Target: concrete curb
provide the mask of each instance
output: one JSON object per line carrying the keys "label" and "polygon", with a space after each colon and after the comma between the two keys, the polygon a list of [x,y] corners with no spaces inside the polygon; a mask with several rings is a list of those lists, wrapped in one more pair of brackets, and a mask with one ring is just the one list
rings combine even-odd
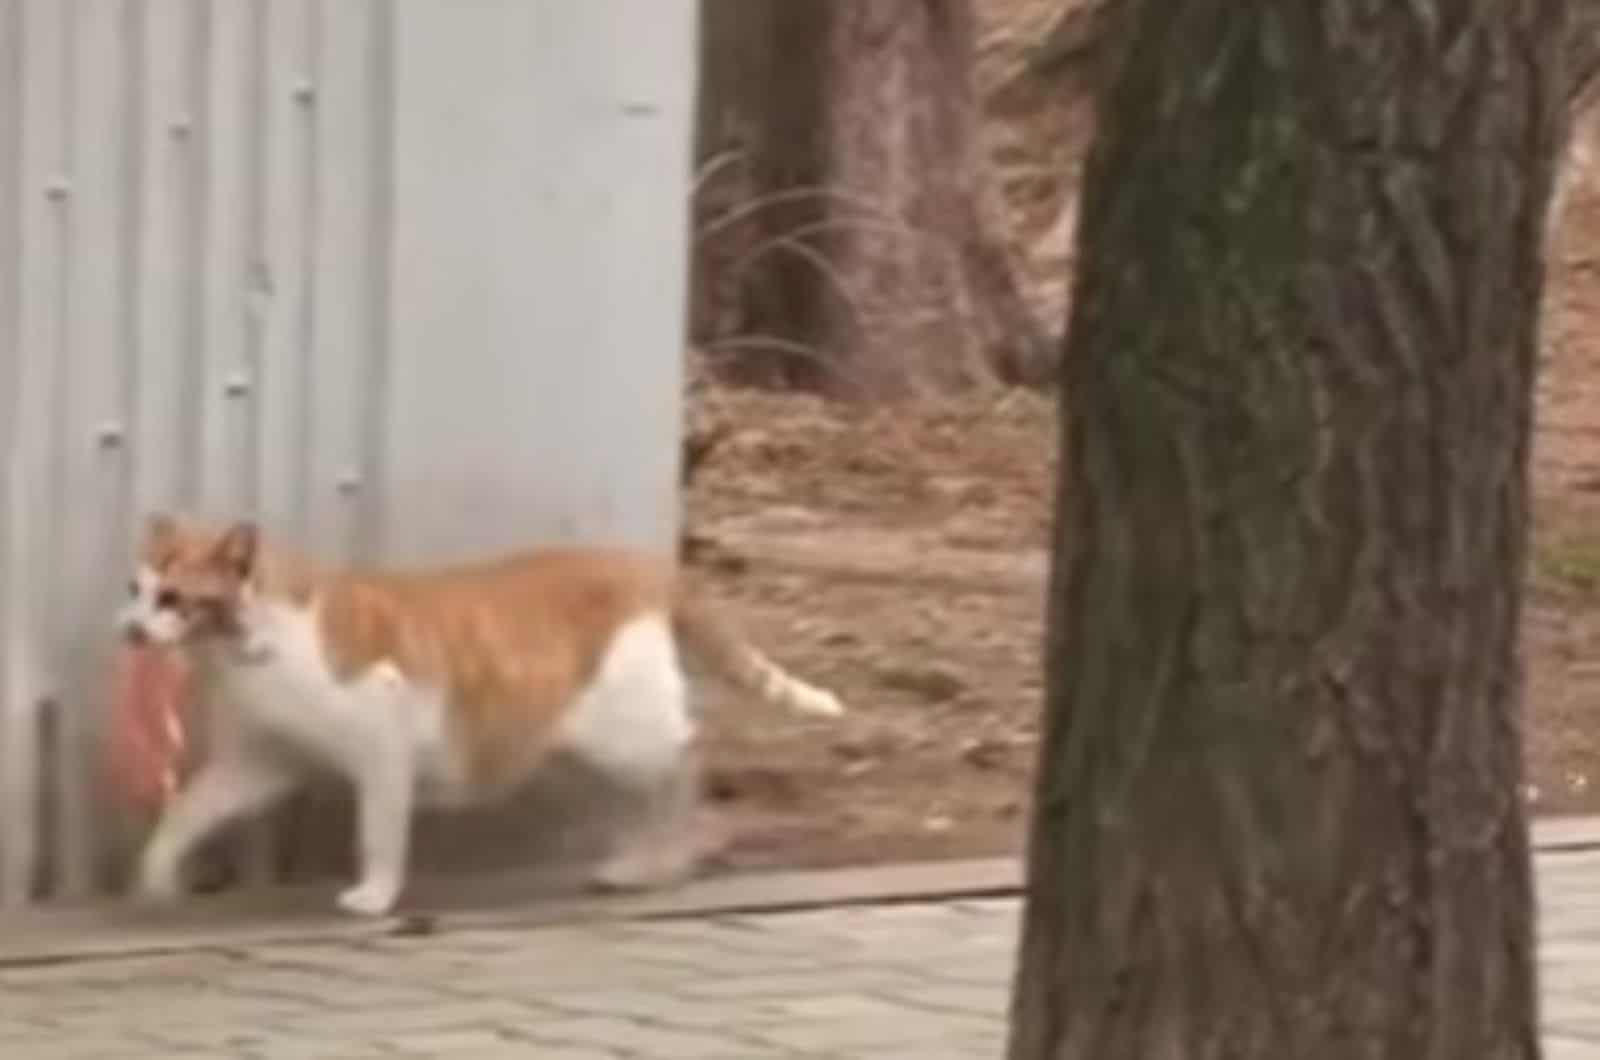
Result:
{"label": "concrete curb", "polygon": [[[1015,896],[1021,891],[1023,868],[1018,858],[998,858],[709,877],[663,892],[607,896],[583,894],[572,872],[539,871],[417,880],[407,911],[384,921],[357,921],[333,912],[330,888],[296,888],[194,900],[169,910],[148,910],[120,902],[48,907],[0,914],[0,967],[154,955],[203,949],[224,950],[272,943],[339,944],[389,937],[649,919],[678,919],[789,911],[844,905],[893,904]],[[1546,857],[1600,850],[1600,816],[1536,819],[1532,829],[1534,850]]]}
{"label": "concrete curb", "polygon": [[1021,864],[1013,858],[935,862],[847,869],[733,875],[705,878],[671,890],[625,895],[584,894],[570,873],[530,872],[418,880],[406,910],[387,920],[361,921],[333,912],[330,888],[292,888],[214,898],[198,898],[169,909],[147,909],[125,902],[46,907],[0,915],[0,967],[151,955],[200,949],[222,950],[272,943],[348,943],[387,937],[649,919],[677,919],[796,910],[839,905],[901,903],[1015,895],[1021,887]]}
{"label": "concrete curb", "polygon": [[1600,815],[1575,815],[1571,816],[1536,818],[1532,824],[1532,839],[1535,850],[1540,853],[1556,853],[1571,851],[1600,849]]}

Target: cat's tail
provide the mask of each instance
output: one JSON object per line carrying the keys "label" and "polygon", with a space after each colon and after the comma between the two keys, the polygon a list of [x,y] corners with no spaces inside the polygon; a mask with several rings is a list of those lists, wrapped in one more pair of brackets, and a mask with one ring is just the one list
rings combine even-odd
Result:
{"label": "cat's tail", "polygon": [[672,616],[674,631],[680,647],[735,686],[759,697],[768,704],[803,714],[836,718],[846,712],[843,704],[833,692],[810,684],[787,672],[737,634],[705,602],[682,596],[674,606]]}

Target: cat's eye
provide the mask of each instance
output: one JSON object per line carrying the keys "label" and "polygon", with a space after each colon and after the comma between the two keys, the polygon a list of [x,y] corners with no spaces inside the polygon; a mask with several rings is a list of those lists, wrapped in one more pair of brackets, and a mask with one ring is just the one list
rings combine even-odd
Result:
{"label": "cat's eye", "polygon": [[158,593],[155,600],[155,608],[165,610],[179,610],[182,603],[181,597],[176,591],[169,589],[162,589]]}

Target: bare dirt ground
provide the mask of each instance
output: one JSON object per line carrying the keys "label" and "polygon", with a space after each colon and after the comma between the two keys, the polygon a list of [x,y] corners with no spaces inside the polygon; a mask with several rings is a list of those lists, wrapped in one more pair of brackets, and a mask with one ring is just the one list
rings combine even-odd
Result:
{"label": "bare dirt ground", "polygon": [[1600,590],[1600,188],[1589,186],[1573,190],[1553,257],[1544,328],[1544,356],[1539,387],[1534,464],[1534,548],[1530,566],[1524,644],[1527,685],[1525,735],[1531,799],[1537,813],[1600,812]]}
{"label": "bare dirt ground", "polygon": [[712,789],[739,822],[730,856],[737,864],[817,864],[1013,850],[1020,834],[1039,703],[1039,659],[1053,443],[1053,409],[1044,397],[1019,392],[942,406],[872,410],[783,395],[720,392],[711,399],[733,432],[713,453],[691,492],[690,527],[698,564],[709,570],[716,591],[783,663],[842,694],[853,710],[842,722],[795,721],[763,710],[713,712],[708,755]]}
{"label": "bare dirt ground", "polygon": [[[826,403],[810,396],[710,390],[695,398],[695,414],[727,431],[697,476],[689,497],[688,530],[715,589],[785,664],[839,691],[855,709],[840,723],[797,721],[764,711],[711,713],[708,756],[712,794],[735,825],[727,861],[735,866],[821,864],[1000,853],[1018,849],[1026,816],[1040,702],[1040,649],[1055,447],[1054,406],[1048,398],[1026,393],[989,393],[951,401],[878,409]],[[1600,187],[1574,188],[1552,262],[1535,453],[1535,547],[1529,571],[1526,624],[1528,798],[1538,813],[1600,812]],[[1069,240],[1059,221],[1077,161],[1059,145],[1081,142],[1081,114],[1013,89],[992,94],[996,146],[1016,227],[1042,312],[1063,311]],[[1031,0],[985,0],[992,14],[1020,12]]]}

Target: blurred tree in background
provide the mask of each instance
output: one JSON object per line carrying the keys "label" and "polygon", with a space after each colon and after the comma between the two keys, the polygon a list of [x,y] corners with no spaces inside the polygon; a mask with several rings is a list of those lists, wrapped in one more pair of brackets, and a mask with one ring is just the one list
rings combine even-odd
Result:
{"label": "blurred tree in background", "polygon": [[1048,380],[1055,350],[1023,298],[988,160],[973,72],[976,28],[972,0],[852,0],[848,3],[781,0],[705,0],[700,128],[701,189],[698,197],[694,339],[720,375],[751,382],[806,385],[844,396],[883,397],[956,388],[987,379],[1039,383]]}

